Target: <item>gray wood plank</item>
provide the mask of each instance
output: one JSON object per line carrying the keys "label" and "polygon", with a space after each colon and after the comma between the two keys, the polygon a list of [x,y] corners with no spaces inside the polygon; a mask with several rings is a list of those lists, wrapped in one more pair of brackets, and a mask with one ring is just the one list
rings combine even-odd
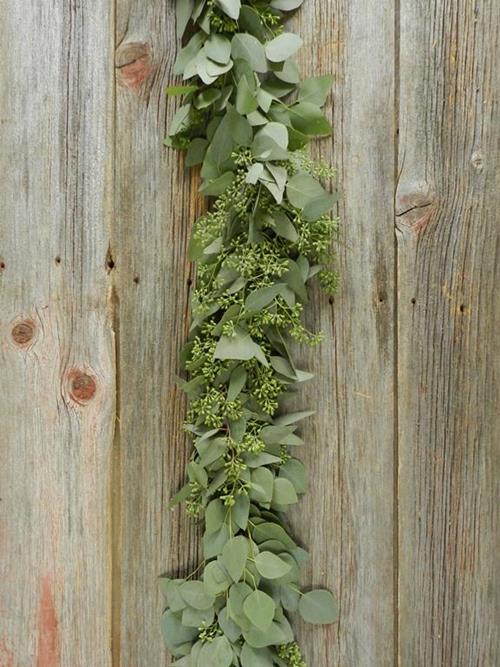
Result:
{"label": "gray wood plank", "polygon": [[112,8],[106,0],[90,0],[85,3],[1,3],[2,38],[0,44],[0,117],[1,211],[0,310],[1,422],[0,511],[1,556],[0,561],[0,664],[6,667],[47,667],[87,665],[110,666],[110,544],[107,519],[111,445],[114,420],[114,349],[108,302],[109,280],[105,264],[108,240],[112,102],[111,58]]}
{"label": "gray wood plank", "polygon": [[340,666],[372,667],[392,664],[394,652],[393,619],[393,521],[394,339],[394,233],[392,224],[394,176],[394,4],[371,1],[356,4],[341,1],[303,4],[292,24],[306,41],[301,53],[301,69],[304,75],[335,73],[336,81],[330,106],[334,129],[333,141],[320,142],[313,152],[332,159],[338,171],[338,184],[343,196],[338,211],[342,222],[338,257],[342,284],[331,308],[326,297],[315,292],[308,309],[309,323],[324,329],[327,338],[320,348],[304,355],[305,366],[317,373],[299,403],[317,408],[317,414],[305,425],[306,445],[302,452],[311,476],[311,488],[294,516],[293,524],[311,553],[311,564],[303,583],[332,587],[341,604],[340,624],[328,627],[299,626],[308,665],[322,667]]}
{"label": "gray wood plank", "polygon": [[399,540],[400,548],[400,665],[487,667],[500,664],[499,624],[498,527],[499,470],[498,369],[498,240],[499,174],[498,75],[500,6],[496,3],[401,1],[399,186],[397,191],[398,293],[398,361],[400,504]]}
{"label": "gray wood plank", "polygon": [[[165,88],[173,78],[171,70],[177,51],[173,6],[158,1],[146,3],[133,0],[118,5],[117,23],[116,152],[115,162],[116,188],[112,251],[115,262],[115,277],[117,324],[119,331],[119,436],[116,461],[116,492],[114,504],[115,542],[115,590],[120,592],[114,602],[113,644],[114,664],[124,667],[146,667],[168,664],[159,625],[163,602],[159,593],[157,578],[164,571],[187,573],[197,561],[198,543],[195,538],[196,530],[181,508],[169,513],[167,506],[168,500],[183,482],[189,450],[182,428],[185,411],[184,399],[175,382],[179,369],[179,352],[187,337],[189,322],[188,304],[190,268],[187,258],[188,237],[200,203],[196,185],[184,169],[179,154],[162,147],[168,121]],[[174,103],[168,105],[168,118],[173,116]]]}

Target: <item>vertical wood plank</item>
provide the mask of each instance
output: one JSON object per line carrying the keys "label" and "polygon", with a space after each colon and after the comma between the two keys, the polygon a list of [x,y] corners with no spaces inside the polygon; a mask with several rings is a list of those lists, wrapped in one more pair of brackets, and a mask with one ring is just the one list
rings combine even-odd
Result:
{"label": "vertical wood plank", "polygon": [[114,352],[108,300],[109,282],[105,263],[108,240],[109,193],[112,139],[112,110],[111,63],[112,5],[105,0],[90,0],[84,3],[1,3],[0,16],[2,28],[0,82],[0,141],[2,234],[0,252],[0,328],[1,402],[0,531],[1,539],[0,580],[0,663],[6,667],[49,667],[87,665],[110,666],[110,545],[107,518],[109,494],[109,464],[114,418]]}
{"label": "vertical wood plank", "polygon": [[392,665],[394,656],[393,557],[394,313],[394,247],[393,210],[395,121],[394,114],[394,4],[375,2],[354,3],[341,1],[303,4],[292,25],[306,41],[301,53],[301,71],[305,77],[333,72],[336,78],[330,110],[334,128],[333,142],[320,142],[313,151],[333,161],[338,171],[338,185],[342,194],[339,210],[342,225],[338,257],[341,285],[332,307],[325,296],[315,292],[307,309],[310,326],[323,328],[327,339],[317,350],[303,354],[306,366],[317,374],[300,400],[300,405],[312,406],[318,410],[303,429],[307,442],[302,454],[310,471],[311,489],[294,515],[293,524],[311,553],[311,566],[303,580],[315,585],[325,585],[335,591],[341,606],[340,624],[328,627],[299,626],[308,665],[330,667]]}
{"label": "vertical wood plank", "polygon": [[197,560],[198,545],[193,524],[186,517],[182,507],[170,513],[167,508],[168,500],[183,482],[189,450],[182,428],[185,411],[182,393],[176,386],[180,350],[187,337],[189,318],[190,267],[187,261],[187,242],[200,200],[178,153],[163,148],[163,139],[175,105],[166,103],[165,88],[173,79],[172,68],[178,48],[175,32],[174,6],[157,0],[147,3],[137,0],[118,3],[116,45],[116,192],[112,252],[116,263],[115,278],[119,335],[119,435],[114,506],[115,538],[115,591],[113,641],[114,665],[122,667],[147,667],[168,663],[159,626],[163,602],[159,591],[157,577],[165,571],[186,573]]}
{"label": "vertical wood plank", "polygon": [[401,1],[399,186],[397,191],[398,285],[398,355],[400,482],[400,665],[485,667],[500,663],[498,626],[498,463],[498,383],[498,310],[498,155],[498,75],[500,8],[497,3]]}

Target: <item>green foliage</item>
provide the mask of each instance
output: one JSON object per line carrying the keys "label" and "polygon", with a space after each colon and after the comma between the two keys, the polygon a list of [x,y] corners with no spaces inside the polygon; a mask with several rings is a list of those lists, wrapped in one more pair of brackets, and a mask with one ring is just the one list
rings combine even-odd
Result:
{"label": "green foliage", "polygon": [[177,25],[179,37],[187,30],[192,35],[178,55],[173,72],[185,82],[168,87],[167,94],[180,99],[165,144],[186,152],[186,166],[201,165],[201,193],[214,198],[208,211],[195,222],[189,250],[197,275],[192,297],[192,321],[189,339],[181,356],[188,379],[180,381],[189,401],[185,430],[192,436],[194,446],[185,484],[170,503],[184,502],[190,516],[202,518],[204,562],[188,579],[160,579],[167,606],[161,625],[166,644],[180,666],[306,667],[285,613],[298,612],[307,622],[328,623],[336,621],[337,608],[329,591],[320,590],[303,593],[297,581],[308,554],[291,537],[283,514],[308,488],[304,465],[292,454],[303,442],[298,432],[299,423],[312,412],[287,413],[286,400],[311,374],[296,367],[289,348],[290,339],[314,346],[323,336],[304,327],[302,316],[309,294],[309,284],[315,277],[330,294],[337,287],[330,246],[337,229],[337,220],[330,214],[335,198],[323,184],[334,175],[329,166],[312,161],[305,148],[312,137],[327,135],[331,129],[322,109],[333,82],[328,75],[301,80],[293,57],[303,41],[282,28],[283,13],[297,9],[303,0],[177,0]]}

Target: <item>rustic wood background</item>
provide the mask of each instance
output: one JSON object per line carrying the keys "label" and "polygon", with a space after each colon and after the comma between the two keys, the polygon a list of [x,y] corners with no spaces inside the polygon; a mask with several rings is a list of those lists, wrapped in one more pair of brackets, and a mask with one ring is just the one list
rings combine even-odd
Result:
{"label": "rustic wood background", "polygon": [[[300,400],[318,409],[307,428],[309,444],[303,453],[314,479],[311,490],[293,517],[294,527],[313,555],[303,581],[332,587],[341,603],[340,623],[322,628],[297,626],[310,667],[496,667],[499,663],[499,412],[498,407],[499,315],[497,245],[499,198],[499,3],[494,0],[308,0],[292,22],[306,40],[301,59],[303,74],[336,73],[330,113],[335,136],[314,149],[335,163],[343,196],[339,210],[344,225],[338,255],[343,284],[334,302],[317,293],[307,317],[328,334],[321,351],[303,355],[317,375]],[[189,449],[181,433],[184,401],[175,385],[179,349],[186,336],[192,270],[185,257],[190,227],[203,204],[178,155],[161,147],[173,106],[164,96],[177,48],[172,5],[164,0],[3,1],[0,6],[0,154],[1,174],[0,299],[1,421],[0,520],[0,667],[158,667],[168,662],[159,631],[160,598],[156,578],[159,573],[183,571],[197,560],[197,533],[180,512],[169,513],[165,502],[181,482]]]}

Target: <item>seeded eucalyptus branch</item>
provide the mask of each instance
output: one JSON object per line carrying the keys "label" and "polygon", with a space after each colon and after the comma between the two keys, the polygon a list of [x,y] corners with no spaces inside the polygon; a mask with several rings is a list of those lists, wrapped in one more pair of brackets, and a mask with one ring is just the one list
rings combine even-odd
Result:
{"label": "seeded eucalyptus branch", "polygon": [[303,443],[296,426],[311,412],[286,413],[285,402],[311,374],[296,367],[289,349],[290,339],[314,346],[322,335],[306,329],[301,319],[310,280],[316,275],[327,292],[335,291],[336,277],[329,248],[338,223],[330,214],[335,198],[320,182],[333,176],[330,167],[310,160],[305,148],[312,137],[329,135],[331,128],[321,109],[331,88],[331,76],[321,76],[301,81],[293,58],[303,40],[283,29],[284,13],[298,8],[303,0],[177,0],[177,23],[179,38],[188,30],[191,36],[178,55],[173,72],[186,83],[169,87],[167,94],[183,98],[170,126],[166,144],[186,152],[186,166],[201,165],[202,193],[212,198],[212,206],[194,225],[189,256],[196,264],[197,279],[193,295],[191,333],[181,357],[188,379],[181,383],[190,401],[185,428],[194,438],[187,483],[171,501],[171,506],[184,501],[190,515],[203,521],[203,564],[187,579],[160,579],[168,606],[161,619],[164,638],[179,667],[306,667],[286,615],[297,611],[309,623],[333,623],[338,613],[331,593],[325,590],[301,591],[298,578],[308,553],[291,538],[284,514],[307,489],[305,466],[291,453]]}

